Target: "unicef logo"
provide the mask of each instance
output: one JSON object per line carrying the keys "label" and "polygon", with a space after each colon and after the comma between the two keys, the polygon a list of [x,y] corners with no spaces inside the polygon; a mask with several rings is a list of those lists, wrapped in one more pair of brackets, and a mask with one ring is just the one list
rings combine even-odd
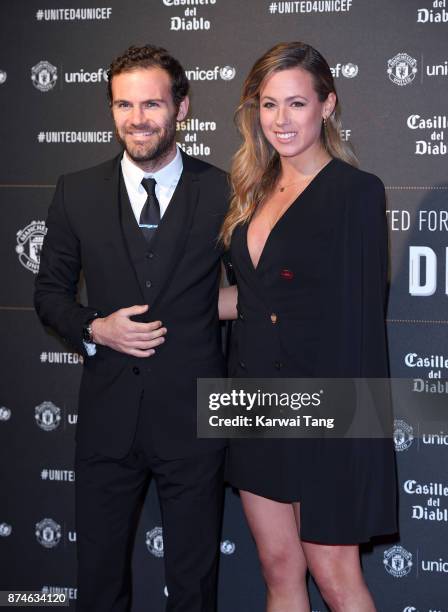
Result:
{"label": "unicef logo", "polygon": [[157,557],[163,557],[164,555],[163,532],[162,527],[156,526],[150,531],[146,532],[146,545],[150,553]]}
{"label": "unicef logo", "polygon": [[221,67],[219,71],[221,79],[228,81],[233,79],[234,78],[236,74],[236,70],[234,67],[228,66],[223,66],[225,67]]}
{"label": "unicef logo", "polygon": [[12,531],[12,526],[6,523],[1,523],[0,526],[0,537],[7,537],[11,535]]}
{"label": "unicef logo", "polygon": [[393,437],[396,451],[403,451],[408,449],[411,445],[414,439],[413,432],[413,427],[407,423],[403,420],[399,419],[394,419],[394,430]]}
{"label": "unicef logo", "polygon": [[42,248],[44,239],[47,229],[44,221],[33,221],[24,228],[18,231],[16,235],[17,244],[15,248],[17,254],[18,254],[20,263],[28,270],[36,274],[38,274],[40,262],[40,255]]}
{"label": "unicef logo", "polygon": [[229,540],[225,540],[221,542],[221,544],[220,549],[222,554],[229,555],[230,555],[234,553],[236,548],[235,543]]}
{"label": "unicef logo", "polygon": [[6,421],[10,419],[11,415],[11,411],[10,409],[3,406],[1,407],[0,408],[0,421]]}
{"label": "unicef logo", "polygon": [[47,61],[43,60],[31,68],[31,79],[34,85],[39,91],[44,92],[50,91],[55,85],[58,77],[57,74],[57,68]]}
{"label": "unicef logo", "polygon": [[412,568],[412,553],[409,552],[400,545],[396,545],[384,551],[383,559],[383,563],[386,570],[389,574],[397,578],[403,577],[409,574]]}
{"label": "unicef logo", "polygon": [[61,526],[52,519],[45,518],[41,522],[36,523],[35,532],[36,537],[38,541],[43,547],[48,548],[53,548],[57,546],[61,538]]}
{"label": "unicef logo", "polygon": [[45,401],[39,405],[35,409],[35,419],[36,423],[39,427],[45,431],[50,431],[55,430],[59,426],[61,419],[61,409],[49,401]]}
{"label": "unicef logo", "polygon": [[0,70],[0,85],[4,83],[6,83],[5,82],[7,78],[7,74],[4,70]]}
{"label": "unicef logo", "polygon": [[357,76],[359,70],[357,65],[353,63],[349,62],[349,63],[343,65],[341,69],[342,75],[347,78],[353,78]]}
{"label": "unicef logo", "polygon": [[405,53],[400,53],[388,60],[387,67],[387,73],[391,81],[395,84],[401,86],[405,86],[413,81],[417,72],[417,60]]}

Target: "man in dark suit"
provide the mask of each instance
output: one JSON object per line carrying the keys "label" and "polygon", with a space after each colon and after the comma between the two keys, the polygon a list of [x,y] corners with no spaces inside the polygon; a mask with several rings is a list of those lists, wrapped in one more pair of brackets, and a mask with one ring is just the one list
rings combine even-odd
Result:
{"label": "man in dark suit", "polygon": [[[129,610],[131,553],[139,512],[151,476],[155,480],[160,501],[164,533],[165,572],[169,596],[166,610],[173,612],[210,612],[216,609],[216,580],[223,492],[224,441],[196,439],[196,378],[224,376],[217,307],[221,251],[216,239],[229,201],[226,174],[211,165],[185,155],[175,144],[176,121],[184,119],[188,110],[188,81],[182,66],[163,49],[150,46],[132,47],[110,65],[108,90],[117,136],[125,151],[116,158],[91,169],[60,177],[49,213],[35,296],[36,309],[43,323],[52,327],[85,356],[79,399],[76,454],[76,514],[78,553],[78,612],[119,612]],[[83,307],[76,301],[78,278],[82,268],[86,284],[89,305]]]}

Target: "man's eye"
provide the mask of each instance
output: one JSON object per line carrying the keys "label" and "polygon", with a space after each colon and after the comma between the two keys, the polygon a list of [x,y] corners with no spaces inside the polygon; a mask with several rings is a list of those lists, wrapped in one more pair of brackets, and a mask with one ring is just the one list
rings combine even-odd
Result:
{"label": "man's eye", "polygon": [[148,108],[152,108],[160,106],[159,105],[159,104],[155,102],[147,102],[145,106]]}
{"label": "man's eye", "polygon": [[126,102],[120,102],[118,105],[119,108],[128,108],[129,106],[130,105]]}

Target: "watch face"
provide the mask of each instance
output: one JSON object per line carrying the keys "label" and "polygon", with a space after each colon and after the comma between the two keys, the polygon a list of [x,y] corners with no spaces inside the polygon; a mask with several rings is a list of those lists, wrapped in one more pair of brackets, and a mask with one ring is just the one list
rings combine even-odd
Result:
{"label": "watch face", "polygon": [[89,324],[89,325],[83,328],[83,337],[84,341],[89,343],[92,342],[92,333],[91,324]]}
{"label": "watch face", "polygon": [[85,322],[83,329],[83,340],[88,343],[93,343],[92,332],[92,322],[99,316],[100,316],[98,312],[95,312],[92,317]]}

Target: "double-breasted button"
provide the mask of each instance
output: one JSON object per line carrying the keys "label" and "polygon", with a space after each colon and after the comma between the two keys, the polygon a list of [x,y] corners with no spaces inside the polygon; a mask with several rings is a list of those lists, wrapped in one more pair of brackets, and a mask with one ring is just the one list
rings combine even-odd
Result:
{"label": "double-breasted button", "polygon": [[139,375],[140,374],[140,370],[139,367],[135,366],[132,368],[132,372],[136,375]]}
{"label": "double-breasted button", "polygon": [[274,364],[276,369],[279,370],[283,367],[283,363],[280,361],[275,361],[275,363]]}
{"label": "double-breasted button", "polygon": [[145,284],[147,288],[151,288],[152,284],[153,283],[149,280],[147,280]]}
{"label": "double-breasted button", "polygon": [[246,365],[244,361],[239,361],[239,365],[242,369],[246,369]]}
{"label": "double-breasted button", "polygon": [[238,313],[238,317],[240,320],[244,320],[244,316],[242,312],[240,312]]}
{"label": "double-breasted button", "polygon": [[148,251],[145,256],[146,256],[147,259],[151,259],[154,258],[154,253],[152,251]]}
{"label": "double-breasted button", "polygon": [[280,271],[280,275],[283,279],[288,280],[293,280],[294,276],[294,272],[288,269],[283,269]]}
{"label": "double-breasted button", "polygon": [[270,317],[272,324],[276,324],[278,320],[278,315],[275,313],[271,313]]}

